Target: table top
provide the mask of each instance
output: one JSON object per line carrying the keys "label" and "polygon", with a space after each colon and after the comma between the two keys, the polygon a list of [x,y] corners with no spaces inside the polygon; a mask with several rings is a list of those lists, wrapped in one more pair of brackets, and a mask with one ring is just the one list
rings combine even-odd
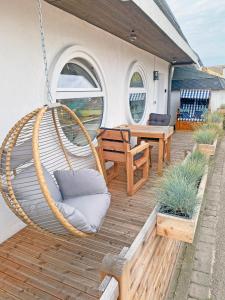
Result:
{"label": "table top", "polygon": [[125,129],[129,129],[130,131],[132,136],[140,137],[153,138],[167,138],[171,136],[173,134],[174,130],[173,126],[162,126],[142,125],[132,125],[124,124],[117,127],[118,128]]}

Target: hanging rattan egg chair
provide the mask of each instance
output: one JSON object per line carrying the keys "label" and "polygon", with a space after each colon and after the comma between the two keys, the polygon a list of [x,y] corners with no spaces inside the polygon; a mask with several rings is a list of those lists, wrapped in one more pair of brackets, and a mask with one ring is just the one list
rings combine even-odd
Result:
{"label": "hanging rattan egg chair", "polygon": [[98,156],[90,137],[84,126],[74,112],[66,106],[60,104],[56,104],[35,110],[21,119],[10,131],[4,141],[0,150],[0,190],[6,202],[10,208],[21,220],[37,229],[61,235],[73,234],[81,237],[98,231],[102,223],[110,203],[110,195],[107,190]]}

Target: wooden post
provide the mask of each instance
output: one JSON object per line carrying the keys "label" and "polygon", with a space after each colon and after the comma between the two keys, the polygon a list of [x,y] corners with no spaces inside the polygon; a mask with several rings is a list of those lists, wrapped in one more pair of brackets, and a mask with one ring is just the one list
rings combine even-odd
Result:
{"label": "wooden post", "polygon": [[130,300],[129,289],[129,281],[130,283],[129,276],[130,272],[129,271],[129,265],[128,260],[124,257],[128,249],[125,247],[119,255],[115,255],[109,254],[105,255],[105,256],[102,262],[101,270],[100,275],[102,279],[107,275],[113,276],[119,283],[119,300]]}

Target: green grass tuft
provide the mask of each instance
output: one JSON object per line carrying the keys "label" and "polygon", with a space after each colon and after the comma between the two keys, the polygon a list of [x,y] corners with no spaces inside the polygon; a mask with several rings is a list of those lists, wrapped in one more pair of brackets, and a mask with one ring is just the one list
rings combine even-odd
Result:
{"label": "green grass tuft", "polygon": [[203,164],[205,166],[208,162],[207,156],[203,153],[197,150],[195,150],[195,151],[191,153],[192,154],[188,157],[188,161],[192,161],[196,163],[197,164]]}
{"label": "green grass tuft", "polygon": [[214,113],[209,113],[205,114],[205,121],[209,123],[219,123],[223,122],[224,117],[223,114],[222,114],[219,112],[212,112]]}
{"label": "green grass tuft", "polygon": [[198,151],[194,151],[187,159],[185,163],[177,165],[168,169],[165,172],[161,185],[158,192],[158,202],[160,206],[160,212],[183,217],[187,218],[191,218],[195,210],[197,203],[198,203],[197,198],[198,185],[203,175],[204,175],[205,167],[208,161],[205,155]]}
{"label": "green grass tuft", "polygon": [[159,190],[158,197],[158,201],[160,205],[160,212],[183,217],[187,218],[191,218],[195,210],[197,203],[197,186],[192,183],[188,183],[186,178],[181,177],[174,174],[174,176],[170,177],[169,176],[164,179]]}
{"label": "green grass tuft", "polygon": [[206,123],[204,124],[199,128],[204,129],[210,129],[216,131],[216,132],[220,137],[223,133],[223,129],[220,127],[219,123]]}
{"label": "green grass tuft", "polygon": [[194,132],[193,137],[196,142],[196,143],[201,144],[213,144],[215,139],[217,135],[217,133],[214,129],[210,129],[202,127],[203,128],[200,128]]}

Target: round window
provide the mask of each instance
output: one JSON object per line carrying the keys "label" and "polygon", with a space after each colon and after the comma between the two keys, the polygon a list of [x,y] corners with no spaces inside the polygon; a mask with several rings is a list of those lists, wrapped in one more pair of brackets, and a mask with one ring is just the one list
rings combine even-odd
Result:
{"label": "round window", "polygon": [[[86,61],[82,59],[73,59],[66,63],[61,72],[58,80],[56,97],[57,101],[67,106],[75,112],[87,130],[93,140],[97,134],[97,130],[100,126],[102,121],[104,106],[104,94],[97,75],[93,67]],[[66,116],[60,115],[59,120],[64,133],[71,143],[77,146],[86,146],[87,142],[79,128],[68,126],[69,121]]]}
{"label": "round window", "polygon": [[147,95],[147,91],[144,84],[144,81],[139,71],[136,71],[132,73],[132,76],[129,85],[129,103],[130,111],[132,118],[135,123],[139,123],[143,117],[145,110],[146,101]]}

